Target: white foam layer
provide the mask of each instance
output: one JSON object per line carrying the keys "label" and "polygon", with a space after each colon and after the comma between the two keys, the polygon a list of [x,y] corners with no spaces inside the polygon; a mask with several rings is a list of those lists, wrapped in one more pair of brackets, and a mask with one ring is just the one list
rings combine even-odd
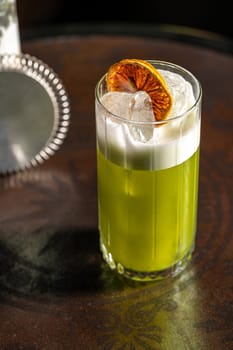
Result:
{"label": "white foam layer", "polygon": [[[168,168],[182,163],[193,155],[200,143],[200,120],[199,111],[196,106],[187,114],[180,118],[168,121],[168,123],[158,127],[146,124],[136,124],[129,120],[128,111],[120,98],[115,95],[124,94],[111,92],[103,95],[101,101],[104,106],[114,114],[125,118],[125,122],[114,117],[109,113],[97,102],[96,106],[97,128],[97,138],[99,147],[102,153],[112,161],[127,168],[157,170]],[[183,113],[192,107],[195,102],[191,85],[180,76],[174,73],[160,71],[166,80],[169,88],[173,97],[173,106],[170,117]],[[146,135],[150,135],[149,139],[135,137],[135,130],[143,130],[143,127],[146,131]],[[124,98],[130,106],[131,97],[130,94],[125,94]]]}

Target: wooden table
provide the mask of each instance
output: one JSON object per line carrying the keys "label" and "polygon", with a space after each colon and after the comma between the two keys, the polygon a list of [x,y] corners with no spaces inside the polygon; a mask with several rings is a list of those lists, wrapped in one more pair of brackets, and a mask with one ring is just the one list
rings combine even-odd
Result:
{"label": "wooden table", "polygon": [[[233,165],[233,97],[232,93],[233,71],[233,59],[232,54],[171,38],[116,34],[71,34],[33,38],[23,41],[23,52],[36,56],[51,66],[61,77],[69,95],[71,104],[71,123],[67,137],[59,152],[43,163],[29,171],[0,177],[0,350],[7,350],[189,350],[233,350]],[[186,271],[175,279],[147,284],[139,284],[123,280],[108,270],[100,255],[98,242],[94,105],[94,90],[96,82],[110,64],[124,57],[133,57],[173,61],[189,69],[200,79],[203,89],[203,101],[199,209],[196,249],[192,260]]]}

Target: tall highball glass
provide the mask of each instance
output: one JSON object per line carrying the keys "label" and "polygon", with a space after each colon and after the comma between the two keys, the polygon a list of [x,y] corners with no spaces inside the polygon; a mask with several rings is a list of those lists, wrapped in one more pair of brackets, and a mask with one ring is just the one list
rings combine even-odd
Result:
{"label": "tall highball glass", "polygon": [[[200,138],[202,89],[199,80],[187,69],[169,62],[149,60],[155,66],[168,81],[175,104],[174,114],[164,121],[143,121],[143,116],[137,120],[124,117],[121,104],[110,110],[107,101],[106,74],[98,81],[95,91],[97,159],[98,204],[98,217],[100,240],[100,248],[104,259],[111,268],[126,277],[140,281],[149,281],[175,275],[184,270],[194,251],[197,227]],[[172,74],[178,78],[175,89],[173,85]],[[186,96],[186,90],[191,93],[192,98]]]}

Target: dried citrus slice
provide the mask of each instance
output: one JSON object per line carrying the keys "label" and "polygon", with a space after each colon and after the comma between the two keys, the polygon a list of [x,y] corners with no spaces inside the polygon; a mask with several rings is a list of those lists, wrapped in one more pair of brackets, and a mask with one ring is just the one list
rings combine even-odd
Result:
{"label": "dried citrus slice", "polygon": [[166,119],[172,106],[172,98],[165,81],[161,75],[158,71],[152,64],[147,61],[140,59],[123,59],[116,63],[111,66],[108,71],[106,79],[108,92],[109,91],[136,92],[141,90],[147,92],[151,98],[153,111],[154,112],[155,120],[160,121]]}

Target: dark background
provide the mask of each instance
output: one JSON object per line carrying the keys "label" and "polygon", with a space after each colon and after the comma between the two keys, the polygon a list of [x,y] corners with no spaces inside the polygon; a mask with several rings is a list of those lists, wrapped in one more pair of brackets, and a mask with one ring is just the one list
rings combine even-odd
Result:
{"label": "dark background", "polygon": [[81,24],[89,22],[96,22],[100,23],[109,22],[113,23],[116,22],[147,24],[170,24],[188,27],[226,36],[231,39],[233,38],[233,23],[229,0],[214,1],[197,0],[193,1],[181,2],[176,0],[170,1],[153,0],[121,1],[100,0],[92,2],[88,1],[56,0],[17,0],[17,6],[20,30],[25,31],[40,27],[57,26],[64,24]]}

